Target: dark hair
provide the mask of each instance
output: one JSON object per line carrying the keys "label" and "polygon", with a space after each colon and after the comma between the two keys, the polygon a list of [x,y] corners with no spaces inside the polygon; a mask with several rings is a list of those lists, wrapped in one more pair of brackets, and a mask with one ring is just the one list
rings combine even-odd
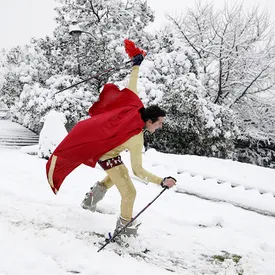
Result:
{"label": "dark hair", "polygon": [[149,120],[153,121],[151,122],[153,123],[157,121],[159,117],[164,117],[166,114],[166,112],[158,106],[156,105],[152,105],[146,108],[141,108],[140,111],[142,120],[145,122]]}

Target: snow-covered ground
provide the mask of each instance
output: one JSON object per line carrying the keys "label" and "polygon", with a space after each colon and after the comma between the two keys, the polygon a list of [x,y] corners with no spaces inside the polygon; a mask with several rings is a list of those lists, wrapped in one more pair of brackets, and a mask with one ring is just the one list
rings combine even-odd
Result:
{"label": "snow-covered ground", "polygon": [[[275,218],[248,211],[224,202],[215,202],[188,195],[180,192],[194,193],[204,197],[230,201],[233,203],[246,205],[253,208],[265,210],[275,215],[275,170],[229,161],[190,156],[179,156],[162,154],[152,150],[147,151],[144,156],[145,167],[161,176],[175,176],[178,180],[177,188],[165,191],[140,217],[139,238],[129,240],[130,247],[122,249],[120,256],[113,251],[119,249],[116,244],[111,244],[98,253],[98,242],[103,240],[92,234],[113,231],[119,212],[120,197],[115,187],[110,190],[99,206],[100,212],[92,213],[81,208],[80,204],[84,195],[92,184],[106,175],[98,166],[94,169],[84,166],[77,168],[64,182],[57,196],[53,194],[46,180],[45,165],[46,161],[18,150],[0,149],[1,182],[0,187],[0,275],[41,275],[45,274],[58,275],[64,274],[99,275],[118,274],[122,275],[159,274],[222,274],[271,275],[275,274]],[[153,184],[145,184],[133,177],[138,194],[135,206],[136,213],[151,201],[163,189]],[[132,256],[146,249],[150,250],[144,258]],[[123,158],[128,166],[128,154],[124,153]]]}

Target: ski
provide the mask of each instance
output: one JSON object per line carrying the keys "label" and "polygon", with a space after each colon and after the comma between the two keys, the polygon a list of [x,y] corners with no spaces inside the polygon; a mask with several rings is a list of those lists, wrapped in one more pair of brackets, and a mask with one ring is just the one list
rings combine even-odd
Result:
{"label": "ski", "polygon": [[99,249],[104,246],[105,248],[106,244],[106,243],[110,243],[115,244],[109,250],[114,252],[115,253],[120,256],[127,254],[131,256],[137,258],[135,257],[141,258],[145,260],[148,255],[151,249],[145,248],[139,251],[135,251],[131,248],[131,244],[130,244],[125,240],[120,240],[119,242],[114,239],[110,232],[109,231],[108,236],[107,238],[105,234],[93,232],[90,234],[101,239],[103,239],[97,242],[94,242],[94,245],[98,247]]}

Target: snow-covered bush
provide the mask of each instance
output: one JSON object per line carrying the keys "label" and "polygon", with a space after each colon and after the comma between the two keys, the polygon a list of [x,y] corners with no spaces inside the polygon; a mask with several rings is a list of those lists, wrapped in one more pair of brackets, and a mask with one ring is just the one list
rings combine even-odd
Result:
{"label": "snow-covered bush", "polygon": [[65,125],[66,120],[63,114],[57,112],[53,110],[52,110],[45,116],[45,120],[41,131],[39,136],[38,157],[48,159],[53,152],[56,147],[62,140],[67,134],[67,131],[64,125]]}
{"label": "snow-covered bush", "polygon": [[[175,38],[174,42],[170,44],[169,52],[163,50],[152,57],[154,63],[148,71],[143,70],[141,77],[141,85],[145,83],[144,93],[148,95],[146,105],[158,103],[167,111],[167,115],[164,130],[155,136],[158,138],[146,136],[147,146],[152,146],[162,151],[173,153],[181,153],[222,157],[230,157],[234,146],[233,141],[236,135],[237,128],[234,125],[233,119],[234,113],[225,107],[212,103],[207,95],[207,91],[200,80],[202,71],[199,65],[193,60],[191,52],[187,49],[182,47]],[[147,83],[142,79],[146,74]],[[150,87],[148,81],[151,81],[152,85]]]}
{"label": "snow-covered bush", "polygon": [[275,143],[270,139],[262,139],[258,140],[254,137],[248,136],[242,136],[237,139],[234,154],[233,159],[238,161],[271,168],[275,168]]}
{"label": "snow-covered bush", "polygon": [[80,81],[79,78],[65,75],[61,76],[56,75],[47,80],[47,84],[49,88],[44,88],[38,83],[33,84],[31,85],[25,84],[19,100],[12,109],[13,115],[13,119],[19,123],[32,130],[39,133],[42,127],[44,116],[51,110],[55,110],[63,114],[66,119],[68,124],[76,123],[81,119],[87,117],[87,110],[96,99],[92,95],[91,91],[86,90],[79,85],[78,89],[75,88],[67,90],[61,93],[56,93],[61,89],[71,85],[73,83]]}
{"label": "snow-covered bush", "polygon": [[223,157],[223,158],[230,157],[233,152],[234,146],[233,142],[236,135],[236,128],[233,122],[233,113],[228,109],[217,105],[202,97],[203,88],[200,82],[190,75],[187,75],[173,82],[175,89],[168,94],[164,94],[162,106],[167,112],[166,122],[163,130],[158,133],[155,138],[149,137],[148,145],[165,152],[181,154],[191,154],[208,156]]}

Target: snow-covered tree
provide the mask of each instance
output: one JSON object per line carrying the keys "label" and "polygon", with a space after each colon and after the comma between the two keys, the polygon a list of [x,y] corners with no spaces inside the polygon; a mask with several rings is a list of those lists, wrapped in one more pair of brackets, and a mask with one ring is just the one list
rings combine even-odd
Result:
{"label": "snow-covered tree", "polygon": [[1,95],[2,99],[6,102],[9,107],[12,107],[17,100],[19,100],[20,95],[23,90],[24,85],[32,85],[36,83],[40,83],[41,85],[45,85],[46,81],[50,76],[52,72],[52,64],[48,62],[46,55],[46,51],[37,45],[36,40],[32,40],[30,44],[20,47],[16,47],[7,52],[5,66],[4,83],[1,88]]}
{"label": "snow-covered tree", "polygon": [[2,57],[1,68],[2,66],[1,75],[0,98],[1,101],[3,102],[10,108],[19,97],[22,90],[23,84],[20,80],[20,76],[18,75],[17,70],[18,67],[22,61],[22,48],[18,46],[19,47],[15,47],[8,51],[3,51],[4,57],[3,59]]}
{"label": "snow-covered tree", "polygon": [[79,77],[74,77],[67,75],[56,75],[49,78],[46,82],[46,86],[41,85],[40,83],[26,84],[24,86],[18,102],[16,102],[12,110],[14,120],[34,131],[39,133],[43,125],[44,118],[51,110],[55,110],[63,114],[66,119],[66,125],[69,127],[83,118],[87,116],[88,109],[91,105],[90,101],[96,101],[91,92],[84,87],[79,86],[75,88],[66,91],[62,93],[58,93],[58,90],[69,86],[73,83],[80,81]]}
{"label": "snow-covered tree", "polygon": [[209,98],[214,103],[231,108],[236,115],[236,122],[241,130],[238,140],[245,140],[254,144],[272,139],[272,143],[274,143],[274,125],[275,119],[273,109],[267,100],[263,100],[262,95],[266,95],[269,92],[274,92],[275,84],[274,72],[275,68],[275,54],[274,32],[270,24],[268,12],[266,11],[261,12],[258,7],[251,8],[249,11],[245,11],[242,4],[235,4],[230,8],[228,2],[221,10],[214,10],[214,4],[203,4],[200,0],[194,9],[189,9],[179,17],[168,16],[178,35],[183,44],[187,46],[192,50],[194,59],[201,65],[203,73],[199,74],[199,78],[202,82],[207,93],[205,98]]}
{"label": "snow-covered tree", "polygon": [[233,105],[238,103],[240,99],[247,95],[259,93],[267,90],[273,87],[275,83],[273,73],[275,66],[274,45],[274,36],[269,21],[269,17],[266,11],[260,12],[258,7],[246,12],[241,4],[236,4],[231,9],[227,3],[222,10],[215,11],[212,4],[203,4],[199,1],[197,5],[194,9],[188,9],[185,14],[177,18],[169,17],[173,25],[177,30],[182,42],[193,50],[195,56],[201,63],[205,72],[204,79],[204,84],[212,101],[219,104],[226,105]]}
{"label": "snow-covered tree", "polygon": [[0,53],[0,94],[1,96],[1,92],[5,81],[5,77],[7,70],[6,65],[7,63],[5,50],[1,50]]}
{"label": "snow-covered tree", "polygon": [[201,80],[203,73],[203,69],[199,62],[195,60],[193,52],[188,48],[182,45],[181,41],[175,36],[173,30],[168,27],[158,33],[156,47],[151,55],[148,56],[141,67],[139,83],[139,94],[145,105],[154,104],[160,104],[167,112],[167,117],[164,129],[156,138],[152,137],[146,137],[147,145],[152,146],[162,151],[177,153],[184,153],[213,156],[222,157],[230,157],[234,148],[233,141],[237,132],[236,128],[233,122],[234,112],[225,107],[220,106],[210,101],[209,97],[207,97],[207,91],[203,85]]}
{"label": "snow-covered tree", "polygon": [[[99,73],[111,67],[115,67],[123,61],[124,54],[123,41],[125,38],[134,39],[141,47],[145,32],[143,30],[154,18],[152,12],[145,2],[140,0],[136,1],[131,0],[126,2],[118,0],[96,0],[92,1],[84,0],[61,0],[61,5],[56,9],[58,13],[57,20],[58,26],[55,31],[55,37],[66,45],[66,60],[64,64],[64,68],[68,74],[78,74],[85,78],[93,74]],[[82,35],[76,40],[73,35],[69,34],[71,24],[77,22],[83,31]],[[110,74],[106,73],[103,77],[98,78],[93,81],[93,88],[99,90],[108,79]]]}
{"label": "snow-covered tree", "polygon": [[241,108],[239,118],[239,125],[249,133],[250,137],[256,140],[275,140],[275,94],[266,94],[261,97],[259,96],[249,96],[242,105],[246,105],[246,108]]}
{"label": "snow-covered tree", "polygon": [[[112,0],[106,1],[60,0],[60,5],[56,10],[58,14],[56,18],[58,25],[54,33],[54,39],[47,37],[43,39],[33,39],[31,45],[27,45],[20,53],[20,60],[12,71],[12,75],[18,78],[20,86],[18,94],[19,102],[12,108],[14,119],[33,130],[37,131],[41,130],[41,121],[51,108],[64,113],[68,123],[73,124],[86,116],[88,107],[96,100],[103,85],[107,82],[111,75],[107,69],[116,67],[127,58],[124,50],[123,39],[134,37],[136,42],[147,43],[143,30],[148,23],[153,20],[153,13],[144,1],[127,1]],[[78,42],[69,34],[70,26],[76,20],[84,31]],[[93,79],[65,92],[57,93],[62,89],[93,75],[97,75]],[[123,70],[116,75],[117,80],[124,78],[127,72]]]}

